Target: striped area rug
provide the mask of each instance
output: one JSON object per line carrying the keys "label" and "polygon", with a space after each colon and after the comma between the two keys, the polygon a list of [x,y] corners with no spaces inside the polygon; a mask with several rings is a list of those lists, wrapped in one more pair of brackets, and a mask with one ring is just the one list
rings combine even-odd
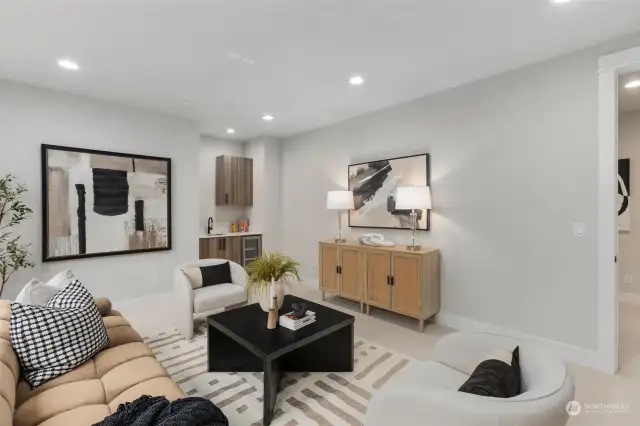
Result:
{"label": "striped area rug", "polygon": [[[318,425],[324,426],[345,425],[359,426],[363,425],[369,400],[388,380],[410,363],[412,359],[355,336],[355,371],[351,373],[291,373],[284,375],[275,410],[274,426]],[[145,338],[146,343],[151,347],[157,358],[187,395],[207,398],[221,408],[233,426],[262,426],[263,373],[207,373],[206,327],[200,326],[195,340],[188,342],[175,330],[156,333]]]}

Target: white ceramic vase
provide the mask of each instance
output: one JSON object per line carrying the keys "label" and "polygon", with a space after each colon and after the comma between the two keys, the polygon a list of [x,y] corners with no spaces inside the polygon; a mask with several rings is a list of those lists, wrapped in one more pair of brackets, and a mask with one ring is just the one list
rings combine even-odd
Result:
{"label": "white ceramic vase", "polygon": [[[270,296],[272,293],[271,288],[266,289],[266,291],[262,291],[256,294],[256,296],[259,302],[261,307],[264,312],[269,312],[270,304]],[[282,307],[285,293],[284,289],[284,285],[279,282],[274,282],[272,279],[271,285],[274,289],[274,293],[277,297],[277,304],[276,309],[278,310]]]}

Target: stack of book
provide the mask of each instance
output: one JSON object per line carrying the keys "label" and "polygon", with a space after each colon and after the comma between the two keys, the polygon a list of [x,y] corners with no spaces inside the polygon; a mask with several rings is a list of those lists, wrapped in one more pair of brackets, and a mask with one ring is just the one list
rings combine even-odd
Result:
{"label": "stack of book", "polygon": [[315,316],[315,312],[311,311],[307,311],[304,317],[297,319],[293,316],[293,311],[286,314],[280,316],[279,320],[280,326],[294,331],[306,326],[315,322],[316,318]]}

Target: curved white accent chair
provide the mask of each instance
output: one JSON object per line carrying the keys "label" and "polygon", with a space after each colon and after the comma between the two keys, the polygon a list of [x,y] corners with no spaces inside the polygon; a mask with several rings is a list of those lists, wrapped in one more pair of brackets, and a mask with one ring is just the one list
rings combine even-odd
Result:
{"label": "curved white accent chair", "polygon": [[[393,378],[373,397],[368,407],[365,426],[401,425],[406,426],[565,426],[568,420],[567,405],[574,397],[574,383],[563,360],[530,342],[520,341],[502,336],[480,333],[465,333],[459,332],[445,336],[437,343],[430,361],[412,363]],[[498,349],[512,349],[520,345],[520,362],[522,381],[522,393],[516,397],[504,399],[474,395],[456,391],[468,378],[479,363]]]}
{"label": "curved white accent chair", "polygon": [[[174,269],[174,290],[178,324],[177,328],[184,337],[189,340],[193,339],[194,329],[193,323],[195,319],[203,318],[226,309],[246,304],[248,300],[248,296],[245,287],[247,279],[247,274],[242,266],[234,262],[223,259],[203,259],[180,265]],[[187,268],[212,266],[221,264],[229,261],[230,266],[232,282],[203,287],[200,283],[194,282],[184,272]]]}

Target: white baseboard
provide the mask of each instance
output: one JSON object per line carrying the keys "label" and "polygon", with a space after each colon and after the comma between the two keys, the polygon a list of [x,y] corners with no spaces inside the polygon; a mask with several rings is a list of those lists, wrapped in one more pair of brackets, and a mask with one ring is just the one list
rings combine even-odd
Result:
{"label": "white baseboard", "polygon": [[633,305],[640,306],[640,294],[636,293],[628,292],[623,292],[619,293],[619,302]]}
{"label": "white baseboard", "polygon": [[565,361],[597,369],[602,370],[598,352],[594,350],[579,347],[548,339],[526,333],[516,330],[481,322],[473,319],[446,313],[440,313],[436,316],[435,323],[462,331],[487,333],[507,336],[521,340],[531,341],[564,359]]}

